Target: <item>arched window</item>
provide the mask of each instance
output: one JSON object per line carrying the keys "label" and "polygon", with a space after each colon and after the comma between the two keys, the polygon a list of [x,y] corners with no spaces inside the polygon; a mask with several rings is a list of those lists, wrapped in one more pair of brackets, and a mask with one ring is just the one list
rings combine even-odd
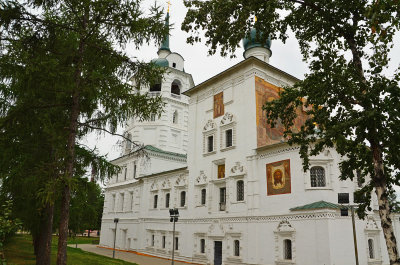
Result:
{"label": "arched window", "polygon": [[374,243],[373,239],[368,239],[368,247],[369,257],[370,259],[374,259],[375,258],[374,247]]}
{"label": "arched window", "polygon": [[186,192],[184,191],[182,191],[180,195],[180,206],[183,207],[185,206],[186,200]]}
{"label": "arched window", "polygon": [[201,192],[201,205],[205,205],[206,203],[206,189],[202,189]]}
{"label": "arched window", "polygon": [[165,207],[168,208],[169,208],[170,197],[170,193],[167,193],[165,199]]}
{"label": "arched window", "polygon": [[180,95],[180,82],[178,80],[174,80],[171,85],[171,93],[176,95]]}
{"label": "arched window", "polygon": [[237,180],[237,201],[243,201],[244,199],[244,184],[243,180],[239,180],[238,182]]}
{"label": "arched window", "polygon": [[240,244],[239,240],[234,240],[234,256],[240,256]]}
{"label": "arched window", "polygon": [[292,258],[292,241],[289,239],[285,239],[283,242],[284,246],[283,248],[284,252],[283,255],[284,259],[289,260],[293,259]]}
{"label": "arched window", "polygon": [[158,195],[154,195],[154,197],[153,208],[156,209],[157,207],[158,199]]}
{"label": "arched window", "polygon": [[173,114],[173,119],[172,120],[174,124],[177,124],[178,122],[178,112],[176,109]]}
{"label": "arched window", "polygon": [[310,169],[310,171],[311,187],[325,187],[326,185],[325,173],[325,169],[323,167],[319,166],[315,166]]}
{"label": "arched window", "polygon": [[200,253],[205,253],[205,239],[201,239],[200,242]]}

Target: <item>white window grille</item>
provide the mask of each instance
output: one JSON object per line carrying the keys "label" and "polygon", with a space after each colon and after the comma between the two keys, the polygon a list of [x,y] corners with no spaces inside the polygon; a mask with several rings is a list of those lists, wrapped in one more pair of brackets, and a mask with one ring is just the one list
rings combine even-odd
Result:
{"label": "white window grille", "polygon": [[323,167],[319,166],[315,166],[310,169],[310,173],[311,187],[325,187],[326,185],[325,170]]}
{"label": "white window grille", "polygon": [[243,180],[239,180],[238,182],[237,180],[237,201],[244,201],[244,182]]}

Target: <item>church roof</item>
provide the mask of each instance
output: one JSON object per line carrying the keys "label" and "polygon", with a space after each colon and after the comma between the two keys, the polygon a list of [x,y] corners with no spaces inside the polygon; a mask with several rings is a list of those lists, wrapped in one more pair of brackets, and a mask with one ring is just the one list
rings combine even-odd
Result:
{"label": "church roof", "polygon": [[296,207],[289,209],[292,211],[298,211],[309,210],[328,209],[340,209],[340,206],[336,204],[328,202],[322,200],[320,201],[308,204],[301,206]]}
{"label": "church roof", "polygon": [[146,150],[160,153],[170,155],[186,158],[187,156],[186,154],[182,154],[168,151],[163,150],[159,148],[155,147],[151,145],[147,145],[143,148]]}

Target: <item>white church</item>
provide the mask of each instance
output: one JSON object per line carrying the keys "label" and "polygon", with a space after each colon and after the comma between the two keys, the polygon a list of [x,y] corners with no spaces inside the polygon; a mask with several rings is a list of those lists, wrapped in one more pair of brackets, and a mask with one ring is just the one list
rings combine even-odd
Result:
{"label": "white church", "polygon": [[[282,128],[269,128],[261,106],[267,101],[277,97],[280,88],[294,84],[298,79],[269,64],[271,41],[264,43],[256,42],[256,33],[254,29],[249,37],[243,40],[244,60],[195,86],[191,75],[184,71],[184,57],[169,49],[169,36],[165,39],[153,62],[161,67],[166,67],[168,71],[161,82],[141,91],[151,96],[161,96],[166,104],[161,117],[153,116],[147,121],[131,120],[125,129],[127,137],[144,145],[145,155],[138,153],[129,142],[125,143],[123,154],[112,162],[122,167],[122,172],[107,182],[101,231],[100,246],[113,248],[116,233],[116,248],[170,259],[174,245],[175,259],[193,264],[250,264],[281,265],[286,264],[309,265],[346,265],[355,264],[355,254],[351,216],[342,216],[338,203],[338,193],[348,193],[352,204],[354,191],[361,187],[357,181],[340,181],[338,164],[342,158],[332,148],[311,159],[310,171],[304,173],[298,147],[286,144],[282,136]],[[365,220],[356,219],[356,234],[359,264],[367,265],[389,264],[388,256],[378,213],[377,201],[373,194],[372,211]],[[180,216],[173,239],[169,208],[178,208]],[[398,214],[393,218],[396,237],[400,239],[400,222]],[[300,126],[305,118],[304,112],[300,110],[295,126]],[[119,218],[116,232],[114,218]],[[166,22],[170,19],[167,13]]]}

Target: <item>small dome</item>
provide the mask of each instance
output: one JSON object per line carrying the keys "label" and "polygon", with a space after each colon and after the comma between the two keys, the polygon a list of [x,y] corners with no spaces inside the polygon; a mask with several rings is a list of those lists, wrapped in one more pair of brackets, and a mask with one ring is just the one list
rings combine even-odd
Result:
{"label": "small dome", "polygon": [[169,63],[167,59],[163,58],[157,58],[152,60],[151,61],[151,62],[161,67],[168,67],[169,65]]}
{"label": "small dome", "polygon": [[[271,45],[271,38],[269,37],[263,45],[258,41],[256,40],[256,36],[257,32],[255,28],[252,28],[250,32],[250,39],[246,37],[246,38],[243,39],[243,44],[245,51],[251,48],[258,47],[263,47],[269,49],[270,49]],[[264,33],[260,33],[260,38],[262,38],[262,34]]]}

